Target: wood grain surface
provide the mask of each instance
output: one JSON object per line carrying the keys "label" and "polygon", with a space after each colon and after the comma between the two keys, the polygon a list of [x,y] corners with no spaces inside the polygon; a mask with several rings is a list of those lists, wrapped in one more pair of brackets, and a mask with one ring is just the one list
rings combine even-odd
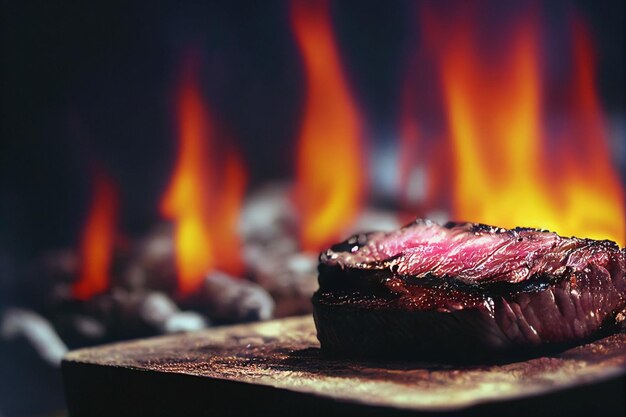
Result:
{"label": "wood grain surface", "polygon": [[295,415],[333,415],[429,414],[483,415],[484,410],[510,409],[512,415],[528,412],[538,415],[556,415],[560,412],[576,415],[600,409],[605,414],[624,414],[624,375],[626,371],[626,334],[621,333],[552,355],[503,364],[460,366],[411,362],[376,363],[325,358],[319,348],[311,315],[253,324],[218,328],[190,334],[181,334],[127,342],[73,351],[64,359],[63,368],[69,410],[72,416],[123,415],[206,415]]}

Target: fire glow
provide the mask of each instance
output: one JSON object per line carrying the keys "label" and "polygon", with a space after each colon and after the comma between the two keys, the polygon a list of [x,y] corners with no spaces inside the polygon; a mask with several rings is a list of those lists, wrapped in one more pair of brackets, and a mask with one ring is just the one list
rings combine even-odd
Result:
{"label": "fire glow", "polygon": [[357,216],[361,208],[365,186],[364,171],[364,145],[361,141],[361,120],[348,88],[342,69],[331,26],[329,6],[328,2],[315,2],[293,1],[292,6],[291,21],[296,40],[303,58],[306,81],[306,93],[304,113],[296,156],[297,162],[295,200],[300,216],[300,240],[304,250],[317,251],[336,240]]}
{"label": "fire glow", "polygon": [[113,183],[103,172],[97,172],[93,182],[93,194],[90,204],[87,219],[81,235],[79,251],[80,255],[79,279],[73,284],[72,291],[75,298],[81,300],[86,300],[108,289],[109,285],[109,274],[114,248],[119,208],[117,192]]}
{"label": "fire glow", "polygon": [[222,152],[217,141],[218,131],[214,125],[207,106],[200,91],[198,61],[188,56],[178,90],[177,105],[178,137],[179,146],[177,162],[172,180],[161,202],[161,214],[175,222],[176,269],[179,282],[178,288],[181,294],[188,294],[196,290],[207,273],[217,269],[237,276],[242,270],[239,239],[236,232],[239,213],[245,190],[246,174],[241,160],[237,153],[229,148]]}
{"label": "fire glow", "polygon": [[[563,235],[613,240],[624,245],[626,232],[623,190],[616,172],[612,166],[604,117],[595,89],[593,47],[586,28],[581,20],[572,20],[572,77],[566,109],[567,127],[556,133],[548,130],[548,123],[554,112],[548,106],[548,89],[543,75],[539,20],[528,14],[518,21],[496,59],[482,47],[478,38],[479,24],[466,13],[446,26],[437,15],[426,9],[421,17],[426,39],[437,41],[434,65],[439,73],[444,114],[447,121],[447,143],[453,164],[449,166],[443,160],[431,165],[428,176],[440,178],[450,175],[450,209],[453,219],[481,222],[504,227],[528,226],[555,231]],[[405,142],[414,143],[410,136]]]}

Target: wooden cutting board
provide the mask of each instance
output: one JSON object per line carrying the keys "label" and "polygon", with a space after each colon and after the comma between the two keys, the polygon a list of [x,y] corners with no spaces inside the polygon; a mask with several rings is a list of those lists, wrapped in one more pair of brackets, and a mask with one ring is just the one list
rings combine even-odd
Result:
{"label": "wooden cutting board", "polygon": [[71,416],[188,416],[255,415],[263,416],[346,415],[496,415],[590,415],[594,417],[609,415],[625,415],[624,378],[626,371],[626,333],[618,334],[553,355],[508,364],[464,367],[432,364],[355,362],[325,358],[319,349],[312,317],[308,316],[246,325],[217,328],[190,334],[172,335],[78,350],[67,354],[62,366],[68,406]]}

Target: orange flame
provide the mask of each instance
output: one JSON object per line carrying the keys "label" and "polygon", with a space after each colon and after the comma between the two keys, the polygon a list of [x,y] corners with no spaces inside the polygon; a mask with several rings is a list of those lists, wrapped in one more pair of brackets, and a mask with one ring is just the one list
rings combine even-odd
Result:
{"label": "orange flame", "polygon": [[292,5],[291,22],[299,48],[303,57],[307,83],[305,110],[297,152],[297,174],[295,200],[301,216],[300,236],[302,247],[306,250],[316,251],[338,238],[342,231],[359,213],[364,195],[365,178],[363,178],[364,150],[361,141],[361,121],[343,74],[338,53],[334,41],[327,2],[311,2],[293,1]]}
{"label": "orange flame", "polygon": [[561,186],[567,206],[573,208],[564,213],[563,221],[574,231],[588,230],[587,236],[614,240],[622,245],[626,244],[626,224],[625,195],[618,176],[611,163],[608,135],[601,105],[595,91],[595,75],[593,45],[586,26],[582,20],[577,19],[573,23],[574,75],[570,102],[574,123],[570,124],[571,129],[565,138],[568,142],[565,147],[569,152],[563,153],[561,163],[563,174]]}
{"label": "orange flame", "polygon": [[178,94],[179,152],[174,175],[161,203],[161,211],[164,216],[175,221],[176,266],[179,282],[179,291],[183,294],[188,294],[198,288],[207,272],[217,269],[236,275],[242,272],[242,263],[240,257],[240,242],[236,232],[240,209],[245,191],[246,175],[242,162],[238,155],[230,149],[224,154],[220,154],[214,141],[215,131],[207,106],[200,92],[198,77],[198,64],[190,61],[184,71]]}
{"label": "orange flame", "polygon": [[[505,227],[528,226],[550,229],[564,235],[612,239],[623,245],[626,234],[624,194],[620,181],[612,165],[602,111],[595,91],[592,46],[585,27],[579,19],[574,24],[574,77],[570,102],[571,128],[558,138],[550,137],[545,122],[550,116],[544,107],[545,99],[540,68],[539,27],[534,19],[528,18],[515,27],[504,57],[499,54],[497,63],[480,49],[476,24],[465,14],[446,30],[441,30],[431,21],[429,30],[447,38],[444,47],[439,47],[437,55],[453,162],[453,167],[443,165],[429,174],[440,177],[446,171],[452,171],[452,216],[459,220],[471,220]],[[548,142],[561,142],[559,149],[548,154]]]}
{"label": "orange flame", "polygon": [[102,173],[97,172],[94,181],[94,194],[90,203],[89,212],[80,241],[80,258],[79,279],[73,284],[72,291],[74,297],[80,300],[86,300],[97,294],[106,290],[109,285],[109,272],[113,253],[118,213],[118,196],[112,181]]}

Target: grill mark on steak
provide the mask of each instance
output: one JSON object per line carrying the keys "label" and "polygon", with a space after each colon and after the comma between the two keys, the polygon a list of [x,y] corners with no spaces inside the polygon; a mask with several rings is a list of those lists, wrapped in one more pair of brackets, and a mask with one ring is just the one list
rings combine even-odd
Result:
{"label": "grill mark on steak", "polygon": [[319,276],[320,288],[313,298],[315,317],[322,348],[332,353],[374,356],[391,352],[395,355],[422,353],[426,356],[458,355],[461,347],[466,351],[460,357],[470,357],[542,346],[565,346],[616,329],[616,325],[626,317],[626,252],[613,242],[563,237],[549,231],[527,228],[505,229],[482,224],[449,222],[442,226],[427,220],[418,220],[399,230],[356,235],[320,254]]}

